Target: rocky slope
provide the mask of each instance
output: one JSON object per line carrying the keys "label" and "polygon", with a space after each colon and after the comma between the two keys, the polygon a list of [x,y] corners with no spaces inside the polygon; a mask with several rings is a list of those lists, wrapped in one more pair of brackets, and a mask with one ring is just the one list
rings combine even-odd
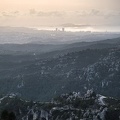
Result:
{"label": "rocky slope", "polygon": [[86,94],[82,96],[80,93],[81,92],[74,92],[67,94],[63,94],[55,98],[50,102],[42,103],[40,102],[26,101],[22,99],[21,99],[14,94],[9,95],[5,96],[0,99],[0,112],[4,111],[2,110],[12,111],[15,113],[17,120],[39,120],[37,119],[46,120],[119,120],[120,116],[120,100],[103,96],[99,94],[97,94],[92,90],[88,90]]}
{"label": "rocky slope", "polygon": [[[64,90],[65,88],[67,92],[70,89],[66,89],[70,82],[76,79],[77,76],[78,78],[79,73],[76,73],[79,71],[83,69],[83,67],[87,67],[89,65],[93,64],[101,58],[101,56],[104,56],[108,54],[108,50],[85,50],[85,51],[70,53],[63,56],[61,56],[57,58],[47,59],[43,60],[39,59],[20,63],[13,62],[11,57],[12,65],[10,62],[8,68],[8,64],[6,68],[5,67],[5,63],[4,65],[5,59],[1,65],[2,66],[0,72],[0,82],[1,82],[0,86],[0,90],[1,94],[19,93],[21,95],[24,97],[31,99],[47,100],[48,98],[51,99],[51,97],[62,92],[66,92]],[[68,77],[71,75],[73,77]],[[30,94],[26,94],[29,92],[30,92]],[[43,98],[40,97],[42,96]]]}

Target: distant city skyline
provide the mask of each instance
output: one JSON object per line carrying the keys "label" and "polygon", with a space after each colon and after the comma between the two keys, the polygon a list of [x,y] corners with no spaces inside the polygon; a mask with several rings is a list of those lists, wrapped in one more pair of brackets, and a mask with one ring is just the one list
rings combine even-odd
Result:
{"label": "distant city skyline", "polygon": [[15,0],[11,0],[13,1],[7,0],[2,0],[4,1],[0,1],[0,26],[7,26],[26,27],[30,27],[49,26],[55,26],[67,23],[70,23],[82,25],[94,25],[105,26],[103,25],[112,26],[120,26],[120,9],[119,4],[120,6],[120,0],[46,0],[42,1],[38,0],[19,0],[21,1]]}

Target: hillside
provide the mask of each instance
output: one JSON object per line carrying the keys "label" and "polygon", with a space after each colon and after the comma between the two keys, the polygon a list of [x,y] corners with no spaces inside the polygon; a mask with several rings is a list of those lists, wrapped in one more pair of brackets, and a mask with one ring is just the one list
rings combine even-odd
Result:
{"label": "hillside", "polygon": [[[5,94],[16,93],[23,97],[23,98],[28,99],[46,101],[50,100],[53,97],[57,95],[66,92],[79,91],[84,94],[87,89],[89,89],[93,88],[96,92],[101,93],[104,95],[112,96],[116,97],[120,97],[119,88],[119,81],[120,63],[119,65],[120,59],[120,50],[119,48],[117,49],[101,49],[97,50],[97,49],[90,50],[90,49],[78,52],[69,53],[60,57],[42,60],[43,59],[34,59],[30,61],[20,62],[19,64],[13,65],[16,67],[1,67],[0,72],[1,77],[0,80],[1,84],[0,85],[0,94]],[[113,87],[114,85],[114,90],[112,89]]]}
{"label": "hillside", "polygon": [[42,103],[38,101],[39,102],[27,101],[22,99],[17,96],[18,95],[12,94],[8,95],[1,98],[0,99],[0,111],[2,118],[5,118],[7,115],[7,111],[9,112],[13,111],[17,119],[18,120],[35,120],[39,119],[46,120],[81,120],[119,120],[120,114],[120,100],[108,97],[103,96],[99,94],[97,94],[92,90],[88,90],[86,94],[82,96],[81,96],[80,92],[75,92],[63,94],[55,98],[50,102]]}
{"label": "hillside", "polygon": [[[0,95],[4,95],[14,93],[20,96],[25,99],[32,100],[48,101],[55,96],[67,92],[77,91],[81,91],[81,94],[84,94],[86,90],[90,89],[94,89],[94,91],[100,94],[106,95],[118,98],[120,97],[119,86],[120,82],[119,81],[120,75],[119,77],[120,71],[120,37],[115,39],[105,40],[101,41],[87,42],[82,42],[64,45],[60,45],[56,46],[51,44],[52,45],[45,45],[45,46],[34,44],[25,44],[21,45],[13,44],[15,45],[10,44],[6,44],[2,45],[0,49],[11,49],[12,54],[6,53],[8,54],[1,53],[0,56]],[[16,51],[18,49],[24,51],[29,50],[24,53],[20,52],[20,54],[16,53],[16,55],[12,50]],[[40,53],[42,48],[49,51],[45,53]],[[49,52],[50,49],[54,51]],[[37,50],[39,52],[34,52]]]}

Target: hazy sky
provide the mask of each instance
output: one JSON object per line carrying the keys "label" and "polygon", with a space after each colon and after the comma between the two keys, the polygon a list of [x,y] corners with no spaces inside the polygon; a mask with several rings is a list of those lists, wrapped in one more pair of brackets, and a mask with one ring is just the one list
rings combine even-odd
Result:
{"label": "hazy sky", "polygon": [[81,24],[98,25],[120,25],[120,0],[0,0],[0,25],[9,26],[27,26],[31,27],[43,25],[57,25],[67,23]]}

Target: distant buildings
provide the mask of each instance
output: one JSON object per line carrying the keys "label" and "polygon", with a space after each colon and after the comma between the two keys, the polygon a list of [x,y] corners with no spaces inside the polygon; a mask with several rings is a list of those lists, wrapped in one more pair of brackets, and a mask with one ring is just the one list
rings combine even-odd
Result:
{"label": "distant buildings", "polygon": [[59,29],[61,28],[55,28],[55,31],[60,31],[65,32],[65,28]]}
{"label": "distant buildings", "polygon": [[56,28],[55,31],[58,31],[58,28]]}
{"label": "distant buildings", "polygon": [[66,31],[65,30],[65,28],[62,28],[62,32]]}

